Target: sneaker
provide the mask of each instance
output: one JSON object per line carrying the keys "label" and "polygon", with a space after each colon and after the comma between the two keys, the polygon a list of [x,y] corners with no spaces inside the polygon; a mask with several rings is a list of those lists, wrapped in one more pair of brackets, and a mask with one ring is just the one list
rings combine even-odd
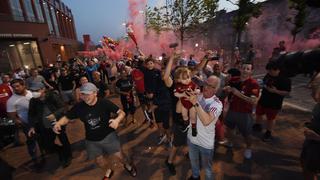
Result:
{"label": "sneaker", "polygon": [[108,168],[103,178],[103,180],[107,180],[111,179],[111,178],[113,174],[113,170],[109,169]]}
{"label": "sneaker", "polygon": [[225,140],[221,140],[223,141],[219,141],[218,144],[222,145],[228,148],[233,148],[233,143],[231,141]]}
{"label": "sneaker", "polygon": [[258,123],[255,123],[252,128],[253,130],[253,131],[257,132],[261,132],[262,130],[262,125]]}
{"label": "sneaker", "polygon": [[190,180],[200,180],[200,176],[196,178],[195,179],[192,175],[187,179]]}
{"label": "sneaker", "polygon": [[154,119],[153,117],[153,113],[151,112],[147,112],[147,116],[149,120],[150,118],[150,121]]}
{"label": "sneaker", "polygon": [[167,136],[165,135],[161,136],[160,135],[160,140],[158,144],[159,145],[166,141],[167,140]]}
{"label": "sneaker", "polygon": [[176,175],[176,172],[175,167],[173,163],[169,163],[167,159],[165,162],[165,163],[171,175],[174,175],[172,176]]}
{"label": "sneaker", "polygon": [[145,122],[148,121],[150,122],[151,120],[149,116],[147,111],[145,110],[143,111],[145,118]]}
{"label": "sneaker", "polygon": [[272,141],[273,138],[270,131],[266,131],[262,139],[264,142],[268,142]]}
{"label": "sneaker", "polygon": [[250,149],[245,149],[244,154],[245,159],[251,159],[252,157],[252,150]]}
{"label": "sneaker", "polygon": [[172,148],[173,146],[173,138],[170,138],[169,143],[169,148]]}
{"label": "sneaker", "polygon": [[179,128],[181,131],[181,132],[186,133],[190,127],[192,125],[186,124],[182,124],[184,125],[180,125]]}
{"label": "sneaker", "polygon": [[228,142],[227,141],[226,139],[225,139],[223,140],[221,140],[217,142],[219,145],[223,145]]}

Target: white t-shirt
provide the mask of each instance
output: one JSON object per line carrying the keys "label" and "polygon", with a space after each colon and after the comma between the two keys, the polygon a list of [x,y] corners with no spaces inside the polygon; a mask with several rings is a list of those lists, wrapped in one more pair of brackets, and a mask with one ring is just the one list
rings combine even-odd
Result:
{"label": "white t-shirt", "polygon": [[215,118],[208,126],[204,126],[200,119],[199,120],[199,116],[197,116],[197,136],[192,136],[192,132],[191,128],[189,128],[188,133],[188,139],[194,144],[202,147],[208,149],[213,149],[214,147],[215,133],[215,125],[222,111],[223,106],[220,100],[214,95],[213,97],[205,99],[202,95],[198,97],[198,102],[205,112],[213,112]]}
{"label": "white t-shirt", "polygon": [[8,99],[7,104],[7,112],[16,112],[18,116],[24,123],[28,123],[28,116],[29,104],[31,97],[32,99],[32,94],[31,92],[27,90],[27,94],[24,96],[19,95],[15,94],[14,94]]}

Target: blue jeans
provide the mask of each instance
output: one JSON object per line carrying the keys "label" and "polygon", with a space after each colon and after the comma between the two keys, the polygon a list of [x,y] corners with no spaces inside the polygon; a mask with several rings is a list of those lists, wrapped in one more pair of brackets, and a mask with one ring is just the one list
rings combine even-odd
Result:
{"label": "blue jeans", "polygon": [[212,161],[214,149],[207,149],[200,146],[194,144],[190,142],[189,138],[188,140],[189,153],[190,163],[191,161],[192,175],[195,179],[196,178],[200,177],[200,170],[199,157],[201,156],[202,169],[203,167],[205,171],[205,179],[208,180],[213,180],[214,178],[213,172],[212,169]]}

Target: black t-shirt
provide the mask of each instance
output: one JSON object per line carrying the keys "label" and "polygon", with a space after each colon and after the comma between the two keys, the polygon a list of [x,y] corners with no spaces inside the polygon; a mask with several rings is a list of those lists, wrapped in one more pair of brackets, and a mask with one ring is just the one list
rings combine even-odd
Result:
{"label": "black t-shirt", "polygon": [[[116,83],[116,87],[119,88],[120,91],[126,92],[130,92],[130,91],[132,92],[133,87],[133,83],[131,78],[129,77],[126,79],[119,79]],[[121,97],[125,97],[125,96],[121,94]]]}
{"label": "black t-shirt", "polygon": [[94,83],[99,90],[98,93],[98,98],[104,98],[105,96],[105,91],[109,89],[108,85],[102,81],[98,81],[100,82],[94,82]]}
{"label": "black t-shirt", "polygon": [[74,78],[70,75],[66,75],[68,76],[60,76],[58,80],[58,84],[62,85],[61,86],[61,90],[65,91],[70,90],[74,89],[73,88],[73,86]]}
{"label": "black t-shirt", "polygon": [[132,90],[133,86],[133,83],[130,77],[126,78],[128,79],[121,79],[117,80],[116,85],[116,87],[120,89],[120,91],[128,92]]}
{"label": "black t-shirt", "polygon": [[161,71],[157,69],[153,69],[151,70],[144,68],[142,68],[142,71],[144,75],[145,92],[146,91],[148,93],[154,93],[156,92],[157,84],[158,83],[161,81]]}
{"label": "black t-shirt", "polygon": [[97,103],[93,106],[88,106],[85,102],[81,102],[75,105],[66,115],[67,118],[72,119],[80,118],[80,120],[84,123],[86,132],[86,139],[92,141],[99,141],[103,139],[109,134],[114,131],[114,129],[109,127],[109,121],[111,113],[117,113],[119,109],[119,107],[114,104],[110,101],[106,99],[98,99]]}
{"label": "black t-shirt", "polygon": [[171,106],[171,101],[172,103],[170,92],[170,88],[167,87],[162,79],[161,79],[157,81],[156,86],[156,90],[154,96],[154,104],[159,106],[157,107],[159,108],[169,110],[170,110]]}
{"label": "black t-shirt", "polygon": [[277,89],[283,91],[291,91],[291,83],[290,79],[283,77],[279,76],[277,77],[273,77],[268,74],[263,78],[264,87],[260,98],[258,104],[262,105],[264,107],[280,110],[282,106],[282,101],[283,103],[284,96],[281,96],[281,95],[269,92],[265,87],[268,86],[273,86]]}

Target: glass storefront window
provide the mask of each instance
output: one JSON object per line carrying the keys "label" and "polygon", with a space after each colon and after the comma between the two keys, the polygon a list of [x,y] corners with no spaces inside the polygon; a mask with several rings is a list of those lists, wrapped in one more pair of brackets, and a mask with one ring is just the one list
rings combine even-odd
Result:
{"label": "glass storefront window", "polygon": [[49,11],[47,3],[45,3],[43,4],[46,17],[47,22],[49,29],[50,34],[55,34],[52,23]]}
{"label": "glass storefront window", "polygon": [[55,29],[56,35],[59,36],[60,36],[59,27],[58,26],[56,12],[54,8],[52,7],[50,7],[51,11],[52,19],[53,17],[53,22]]}
{"label": "glass storefront window", "polygon": [[39,52],[38,45],[36,41],[32,41],[28,40],[30,41],[2,41],[0,44],[0,72],[11,72],[16,69],[19,68],[33,68],[37,66],[42,66],[42,63],[41,58]]}
{"label": "glass storefront window", "polygon": [[23,13],[21,8],[20,1],[18,0],[10,0],[10,6],[12,11],[13,19],[17,21],[24,21]]}
{"label": "glass storefront window", "polygon": [[34,12],[32,7],[32,3],[31,0],[24,0],[23,3],[24,1],[24,5],[26,12],[28,21],[32,22],[36,22],[36,20]]}
{"label": "glass storefront window", "polygon": [[40,22],[44,22],[44,20],[43,13],[41,8],[40,1],[38,0],[34,0],[35,5],[38,16],[38,21]]}

